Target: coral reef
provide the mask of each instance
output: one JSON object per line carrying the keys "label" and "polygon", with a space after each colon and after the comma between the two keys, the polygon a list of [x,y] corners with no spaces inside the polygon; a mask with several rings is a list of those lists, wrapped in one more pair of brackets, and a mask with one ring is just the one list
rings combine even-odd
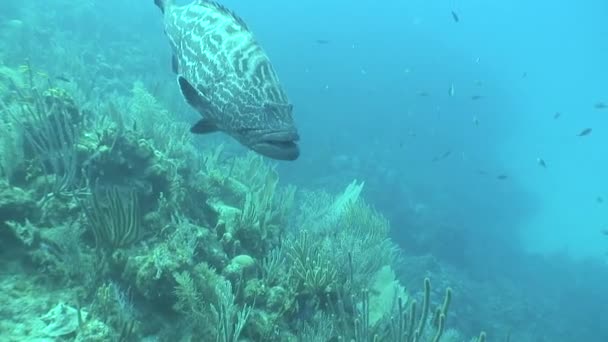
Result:
{"label": "coral reef", "polygon": [[[12,305],[33,306],[28,317],[5,307],[1,313],[3,334],[10,340],[40,338],[85,341],[126,341],[154,337],[163,340],[229,341],[312,341],[325,340],[456,341],[457,331],[445,329],[452,293],[448,288],[443,303],[432,309],[430,280],[425,280],[421,312],[412,294],[406,292],[394,275],[399,252],[388,236],[390,223],[362,199],[363,183],[354,181],[338,196],[281,185],[276,167],[254,154],[227,156],[222,145],[200,151],[191,140],[184,124],[176,121],[140,82],[134,85],[130,94],[94,108],[81,105],[65,89],[46,85],[30,66],[17,73],[0,68],[0,93],[3,128],[11,139],[1,138],[0,225],[0,250],[11,250],[2,254],[4,295],[27,301],[23,305],[10,298]],[[33,293],[46,293],[37,299]]]}

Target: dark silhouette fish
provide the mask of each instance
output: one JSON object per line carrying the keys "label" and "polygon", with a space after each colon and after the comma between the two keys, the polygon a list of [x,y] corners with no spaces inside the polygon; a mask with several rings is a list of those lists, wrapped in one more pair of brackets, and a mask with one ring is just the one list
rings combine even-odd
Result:
{"label": "dark silhouette fish", "polygon": [[537,160],[538,165],[544,168],[547,168],[546,162],[542,158],[538,157]]}
{"label": "dark silhouette fish", "polygon": [[587,129],[583,129],[577,136],[579,136],[580,137],[589,135],[592,131],[592,129],[590,128],[585,128]]}
{"label": "dark silhouette fish", "polygon": [[330,43],[330,41],[325,39],[318,39],[317,38],[316,43],[321,45],[325,45]]}
{"label": "dark silhouette fish", "polygon": [[508,176],[504,174],[501,174],[497,176],[497,179],[500,180],[504,180],[508,179]]}
{"label": "dark silhouette fish", "polygon": [[561,117],[561,113],[560,112],[556,112],[553,117],[553,119],[557,119]]}
{"label": "dark silhouette fish", "polygon": [[430,161],[435,162],[437,162],[443,160],[447,158],[451,155],[452,152],[449,150],[435,157]]}
{"label": "dark silhouette fish", "polygon": [[55,76],[56,79],[63,82],[67,83],[71,83],[71,80],[64,76],[58,75],[60,76]]}
{"label": "dark silhouette fish", "polygon": [[452,10],[451,12],[453,20],[455,21],[453,22],[459,22],[460,19],[459,18],[458,14],[454,11]]}
{"label": "dark silhouette fish", "polygon": [[187,103],[204,117],[191,128],[191,132],[201,134],[221,131],[233,137],[243,145],[267,157],[282,160],[296,160],[300,154],[297,143],[299,136],[292,117],[293,109],[268,57],[242,19],[222,5],[211,1],[199,0],[183,6],[176,6],[172,0],[155,0],[155,4],[160,8],[164,16],[164,29],[173,51],[172,66],[176,74],[180,90]]}
{"label": "dark silhouette fish", "polygon": [[471,95],[471,100],[478,100],[484,98],[480,95],[473,95],[472,97]]}
{"label": "dark silhouette fish", "polygon": [[596,202],[600,204],[602,204],[604,201],[603,197],[599,196],[596,198]]}
{"label": "dark silhouette fish", "polygon": [[594,105],[595,110],[596,109],[604,109],[608,108],[608,104],[607,104],[603,102],[599,102]]}

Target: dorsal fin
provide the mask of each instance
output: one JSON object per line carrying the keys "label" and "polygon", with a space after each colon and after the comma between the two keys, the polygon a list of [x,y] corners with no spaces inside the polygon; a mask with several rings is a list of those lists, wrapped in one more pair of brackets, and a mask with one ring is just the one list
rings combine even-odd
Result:
{"label": "dorsal fin", "polygon": [[207,0],[199,0],[199,4],[208,6],[213,8],[220,12],[221,12],[232,17],[244,30],[249,31],[249,29],[245,21],[234,12],[223,5],[215,1]]}
{"label": "dorsal fin", "polygon": [[154,0],[154,2],[160,9],[163,14],[165,13],[167,7],[171,6],[173,4],[172,1],[173,0]]}

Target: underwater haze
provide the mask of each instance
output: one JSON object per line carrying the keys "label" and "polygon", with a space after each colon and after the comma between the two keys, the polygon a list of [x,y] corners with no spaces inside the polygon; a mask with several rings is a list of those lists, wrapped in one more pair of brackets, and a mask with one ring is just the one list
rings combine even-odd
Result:
{"label": "underwater haze", "polygon": [[[608,177],[608,48],[608,1],[592,0],[579,2],[450,0],[370,1],[227,1],[4,0],[0,14],[0,290],[0,341],[297,341],[480,342],[484,341],[553,342],[608,341]],[[237,72],[222,63],[213,79],[196,82],[188,75],[178,48],[171,46],[167,23],[185,28],[177,47],[204,40],[196,35],[224,21],[253,36],[267,56],[288,99],[299,138],[299,157],[291,161],[269,159],[238,136],[243,130],[219,129],[211,134],[191,134],[192,124],[211,116],[210,89]],[[204,56],[193,54],[194,68],[212,74],[213,46],[200,43]],[[178,16],[187,5],[202,17],[190,23]],[[229,89],[233,104],[250,95]],[[221,44],[217,55],[240,46]],[[232,121],[227,110],[212,118]],[[246,108],[268,108],[265,101]]]}

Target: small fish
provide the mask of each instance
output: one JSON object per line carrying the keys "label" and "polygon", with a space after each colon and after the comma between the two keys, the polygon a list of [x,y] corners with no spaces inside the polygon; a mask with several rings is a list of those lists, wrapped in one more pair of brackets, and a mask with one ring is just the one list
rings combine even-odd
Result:
{"label": "small fish", "polygon": [[453,97],[455,94],[455,88],[453,82],[450,86],[448,93],[450,97]]}
{"label": "small fish", "polygon": [[602,234],[608,236],[608,228],[605,228],[600,231],[601,233]]}
{"label": "small fish", "polygon": [[475,115],[473,118],[473,123],[476,127],[477,126],[479,125],[479,121],[477,117]]}
{"label": "small fish", "polygon": [[6,26],[10,28],[20,28],[23,26],[23,22],[20,20],[16,19],[12,19],[5,22]]}
{"label": "small fish", "polygon": [[483,82],[480,80],[476,80],[475,79],[474,84],[479,87],[483,86]]}
{"label": "small fish", "polygon": [[501,174],[496,177],[499,180],[504,180],[508,179],[508,176],[504,174]]}
{"label": "small fish", "polygon": [[608,104],[607,104],[603,102],[599,102],[594,105],[595,110],[596,109],[604,109],[608,108]]}
{"label": "small fish", "polygon": [[440,155],[433,158],[432,161],[432,162],[436,162],[445,159],[450,156],[452,152],[449,150]]}
{"label": "small fish", "polygon": [[454,11],[452,9],[451,13],[452,17],[454,21],[454,22],[458,23],[460,19],[459,18],[458,14]]}
{"label": "small fish", "polygon": [[521,77],[522,79],[527,77],[528,75],[528,73],[527,72],[523,72]]}
{"label": "small fish", "polygon": [[480,57],[476,57],[475,62],[475,64],[479,64],[480,60]]}
{"label": "small fish", "polygon": [[428,92],[424,91],[421,91],[417,93],[419,95],[417,96],[426,97],[430,95]]}
{"label": "small fish", "polygon": [[560,112],[556,112],[553,116],[553,119],[557,119],[561,117],[561,113]]}
{"label": "small fish", "polygon": [[317,39],[315,42],[320,45],[325,45],[330,43],[330,41],[325,39]]}
{"label": "small fish", "polygon": [[164,31],[173,51],[172,67],[177,79],[177,84],[185,101],[203,117],[189,129],[194,134],[207,134],[215,132],[222,132],[229,135],[244,146],[264,156],[279,160],[296,160],[300,153],[298,143],[299,135],[292,116],[293,108],[282,86],[269,58],[244,21],[232,11],[214,1],[195,1],[179,7],[174,0],[153,0],[163,14]]}
{"label": "small fish", "polygon": [[471,95],[471,100],[478,100],[483,98],[483,96],[479,95],[473,95],[472,97]]}
{"label": "small fish", "polygon": [[579,136],[580,137],[589,135],[592,131],[592,128],[586,128],[582,130],[577,136]]}
{"label": "small fish", "polygon": [[488,173],[487,171],[483,170],[479,169],[481,170],[477,170],[477,173],[480,175],[487,175]]}
{"label": "small fish", "polygon": [[541,158],[539,157],[538,156],[537,161],[538,165],[544,168],[547,168],[546,162]]}
{"label": "small fish", "polygon": [[68,83],[71,83],[71,80],[63,76],[56,76],[55,78],[60,81]]}
{"label": "small fish", "polygon": [[604,201],[603,197],[599,196],[596,198],[596,202],[600,204],[602,204]]}

